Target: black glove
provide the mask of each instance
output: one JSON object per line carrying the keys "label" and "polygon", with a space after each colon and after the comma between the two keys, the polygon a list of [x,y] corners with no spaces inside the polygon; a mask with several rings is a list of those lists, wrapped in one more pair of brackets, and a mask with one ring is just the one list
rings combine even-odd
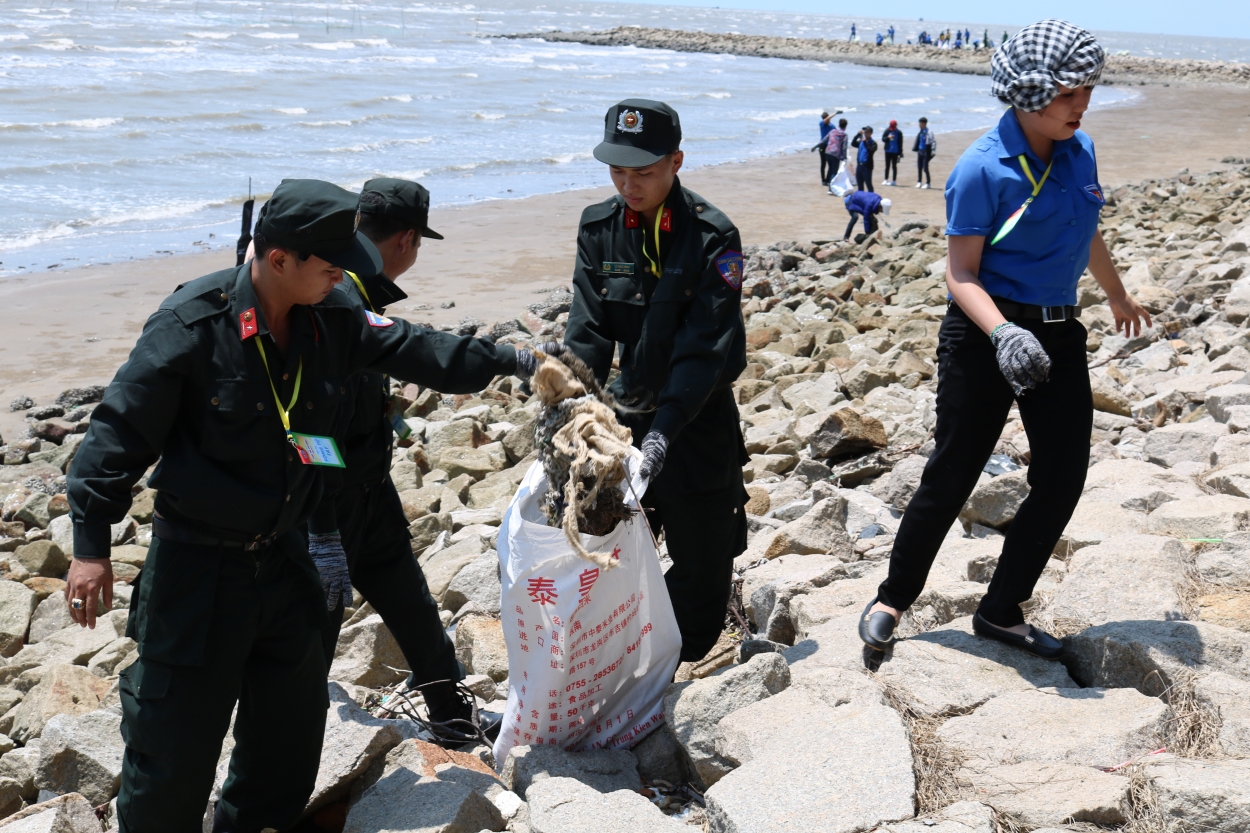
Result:
{"label": "black glove", "polygon": [[323,589],[326,595],[327,611],[334,611],[341,603],[345,606],[351,603],[353,596],[346,553],[342,547],[340,534],[336,532],[327,534],[314,534],[309,536],[309,552],[320,576]]}
{"label": "black glove", "polygon": [[537,350],[547,355],[558,359],[565,354],[570,352],[567,346],[558,342],[546,342],[538,346]]}
{"label": "black glove", "polygon": [[534,352],[528,348],[520,348],[516,350],[516,366],[515,375],[522,380],[527,380],[531,378],[536,371],[538,366],[538,359]]}
{"label": "black glove", "polygon": [[664,435],[656,431],[651,431],[645,436],[641,446],[643,461],[640,468],[640,474],[644,479],[652,480],[659,474],[664,465],[667,451],[668,441]]}
{"label": "black glove", "polygon": [[996,349],[998,362],[1001,371],[1017,396],[1047,379],[1051,363],[1046,352],[1033,333],[1009,322],[996,327],[991,336],[991,340]]}

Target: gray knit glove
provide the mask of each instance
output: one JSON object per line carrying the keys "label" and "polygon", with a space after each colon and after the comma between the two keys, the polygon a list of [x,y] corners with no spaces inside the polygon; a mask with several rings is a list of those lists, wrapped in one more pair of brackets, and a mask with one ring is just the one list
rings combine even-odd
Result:
{"label": "gray knit glove", "polygon": [[338,531],[327,534],[314,534],[309,536],[309,552],[321,578],[321,583],[326,596],[327,611],[334,611],[341,603],[345,606],[351,602],[353,595],[347,558]]}
{"label": "gray knit glove", "polygon": [[668,441],[664,435],[656,431],[651,431],[644,437],[641,447],[643,459],[639,472],[643,479],[652,480],[659,474],[664,465],[667,451]]}
{"label": "gray knit glove", "polygon": [[997,326],[990,337],[997,353],[997,360],[1001,371],[1017,396],[1047,379],[1051,363],[1046,352],[1033,333],[1010,322]]}
{"label": "gray knit glove", "polygon": [[569,351],[568,347],[560,342],[546,342],[539,345],[537,349],[541,352],[551,357],[559,359],[563,355]]}
{"label": "gray knit glove", "polygon": [[527,348],[520,348],[516,350],[516,366],[515,375],[522,380],[529,380],[537,370],[538,364],[538,360],[534,352]]}

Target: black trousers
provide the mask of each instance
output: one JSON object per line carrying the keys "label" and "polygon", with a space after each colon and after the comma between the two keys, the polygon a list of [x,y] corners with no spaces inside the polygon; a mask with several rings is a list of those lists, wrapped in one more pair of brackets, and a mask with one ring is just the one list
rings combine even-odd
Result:
{"label": "black trousers", "polygon": [[831,158],[823,148],[819,150],[821,177],[822,184],[828,184],[837,171],[831,171]]}
{"label": "black trousers", "polygon": [[825,184],[829,184],[837,175],[841,167],[842,160],[836,156],[826,154],[828,159],[829,165],[828,177],[825,181]]}
{"label": "black trousers", "polygon": [[[884,179],[887,181],[896,181],[898,174],[898,163],[901,153],[885,153],[885,168]],[[890,174],[893,169],[893,175]]]}
{"label": "black trousers", "polygon": [[[1049,379],[1019,397],[1019,411],[1032,449],[1028,477],[1030,492],[1007,531],[999,563],[978,610],[992,624],[1007,628],[1024,622],[1020,605],[1028,599],[1080,497],[1088,467],[1092,414],[1092,400],[1086,358],[1086,329],[1076,320],[1048,324],[1033,320],[1014,321],[1037,336],[1052,361]],[[1000,371],[992,341],[953,303],[939,331],[939,380],[936,404],[935,450],[925,467],[919,487],[906,509],[892,551],[888,578],[880,585],[878,599],[901,611],[911,606],[922,591],[934,559],[945,536],[971,492],[998,439],[1015,395]]]}
{"label": "black trousers", "polygon": [[872,166],[868,164],[861,164],[856,167],[856,174],[857,190],[873,192],[872,176],[873,170]]}
{"label": "black trousers", "polygon": [[[849,239],[854,231],[856,225],[863,215],[858,211],[850,211],[850,219],[843,239]],[[868,215],[868,222],[869,229],[868,234],[872,234],[878,230],[879,226],[875,215]]]}
{"label": "black trousers", "polygon": [[293,531],[269,548],[256,552],[153,539],[132,603],[127,633],[139,643],[140,659],[121,673],[122,736],[126,745],[117,805],[120,833],[200,833],[223,742],[237,701],[233,752],[220,806],[237,830],[285,829],[297,823],[315,786],[328,705],[325,664],[320,638],[326,615],[325,597],[302,534]]}
{"label": "black trousers", "polygon": [[658,535],[662,529],[673,564],[664,577],[682,638],[681,661],[686,662],[701,660],[714,647],[724,627],[731,588],[733,561],[747,546],[746,493],[741,481],[729,487],[707,492],[683,492],[665,488],[659,480],[641,499],[653,531]]}
{"label": "black trousers", "polygon": [[[460,680],[465,675],[456,659],[454,646],[441,624],[438,608],[412,550],[407,521],[397,491],[388,476],[377,484],[348,484],[336,495],[335,504],[343,546],[348,557],[350,577],[353,585],[381,616],[407,660],[414,685],[445,679]],[[343,620],[341,608],[329,617],[323,634],[327,668],[331,661]]]}
{"label": "black trousers", "polygon": [[931,178],[929,168],[930,157],[925,150],[920,150],[917,155],[917,163],[918,167],[917,182],[925,181],[931,184]]}

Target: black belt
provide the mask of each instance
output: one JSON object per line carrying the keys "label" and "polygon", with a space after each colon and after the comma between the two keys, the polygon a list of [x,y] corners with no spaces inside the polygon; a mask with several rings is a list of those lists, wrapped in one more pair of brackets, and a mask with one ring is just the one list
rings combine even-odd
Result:
{"label": "black belt", "polygon": [[1080,314],[1080,307],[1074,305],[1062,306],[1041,306],[1019,303],[995,297],[991,297],[1000,312],[1007,318],[1042,320],[1045,323],[1056,323],[1078,318]]}
{"label": "black belt", "polygon": [[272,545],[277,536],[276,533],[265,536],[256,536],[252,541],[209,535],[203,535],[178,525],[158,516],[154,516],[152,534],[156,537],[180,543],[241,549],[245,551],[256,551]]}

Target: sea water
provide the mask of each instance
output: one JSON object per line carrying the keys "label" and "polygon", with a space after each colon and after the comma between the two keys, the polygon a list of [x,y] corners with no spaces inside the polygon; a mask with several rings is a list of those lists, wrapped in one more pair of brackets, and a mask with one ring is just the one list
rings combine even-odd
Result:
{"label": "sea water", "polygon": [[[665,99],[681,112],[688,166],[701,166],[811,148],[821,110],[845,109],[853,128],[897,119],[909,138],[922,114],[938,132],[990,126],[1001,111],[983,77],[825,63],[498,39],[493,34],[632,25],[845,38],[850,18],[601,3],[362,3],[230,0],[54,0],[49,4],[3,0],[0,4],[0,256],[0,276],[234,246],[242,202],[250,192],[265,196],[285,177],[318,177],[355,189],[374,175],[419,179],[431,189],[436,206],[521,197],[606,183],[605,170],[592,157],[607,106],[625,97]],[[1213,52],[1210,40],[1173,38],[1176,55],[1241,58],[1237,40]],[[1102,87],[1093,98],[1096,108],[1132,99],[1130,90]],[[940,24],[897,21],[899,41]],[[865,35],[889,22],[863,19],[859,31]],[[1135,49],[1125,35],[1107,47]]]}

